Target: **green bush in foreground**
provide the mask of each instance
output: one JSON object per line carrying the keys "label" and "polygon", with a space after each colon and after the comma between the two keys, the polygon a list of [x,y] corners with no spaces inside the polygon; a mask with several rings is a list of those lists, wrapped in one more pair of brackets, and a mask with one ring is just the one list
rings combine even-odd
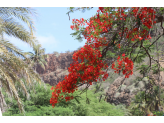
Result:
{"label": "green bush in foreground", "polygon": [[[118,106],[112,105],[102,100],[99,103],[99,99],[98,97],[99,93],[94,94],[91,90],[88,90],[87,93],[87,98],[89,98],[90,102],[90,104],[87,104],[86,101],[86,92],[80,95],[80,97],[76,99],[78,99],[80,103],[79,103],[74,99],[70,101],[67,102],[63,101],[62,102],[58,104],[53,108],[52,107],[49,100],[50,100],[52,91],[50,90],[51,88],[52,87],[47,84],[46,89],[42,86],[36,84],[35,87],[36,92],[32,91],[30,91],[29,90],[31,99],[30,100],[26,100],[25,96],[23,96],[22,92],[18,92],[21,97],[23,101],[25,112],[26,110],[25,116],[122,116],[129,115],[125,107],[126,106]],[[11,107],[7,112],[3,113],[3,116],[23,116],[23,114],[19,114],[19,109],[17,105],[17,103],[13,98],[11,102],[8,98],[5,98],[7,104],[10,104],[10,108]],[[81,91],[77,90],[74,94],[75,95],[79,94]]]}

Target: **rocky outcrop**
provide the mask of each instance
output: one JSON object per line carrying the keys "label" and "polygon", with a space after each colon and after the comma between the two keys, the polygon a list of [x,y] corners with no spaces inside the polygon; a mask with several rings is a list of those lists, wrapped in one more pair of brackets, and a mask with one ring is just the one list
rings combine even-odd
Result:
{"label": "rocky outcrop", "polygon": [[[133,75],[129,78],[132,78],[131,80],[123,78],[125,77],[123,76],[119,76],[119,77],[115,79],[115,81],[111,84],[110,85],[106,93],[107,98],[106,100],[107,102],[115,104],[115,105],[124,104],[128,106],[129,106],[132,100],[139,91],[144,91],[146,89],[148,90],[154,86],[149,82],[147,77],[143,78],[143,80],[141,81],[137,81],[135,77],[134,79],[133,76]],[[159,80],[158,82],[158,75],[154,74],[151,71],[150,75],[150,79],[152,79],[156,82],[153,84],[158,85],[160,85],[161,89],[164,89],[164,72],[162,71],[160,72],[161,78],[160,82]],[[162,62],[160,62],[161,65],[164,69],[164,63]],[[138,75],[139,77],[143,77],[139,74]],[[135,74],[137,73],[136,71]]]}
{"label": "rocky outcrop", "polygon": [[[69,71],[68,73],[68,68],[69,68],[71,63],[73,63],[72,55],[73,57],[73,55],[76,51],[73,52],[61,53],[48,54],[49,58],[47,60],[46,58],[47,64],[45,67],[45,71],[40,65],[37,65],[36,70],[40,75],[44,81],[46,83],[50,84],[52,86],[56,85],[58,82],[64,80],[65,75],[68,75]],[[80,60],[79,61],[80,63]]]}

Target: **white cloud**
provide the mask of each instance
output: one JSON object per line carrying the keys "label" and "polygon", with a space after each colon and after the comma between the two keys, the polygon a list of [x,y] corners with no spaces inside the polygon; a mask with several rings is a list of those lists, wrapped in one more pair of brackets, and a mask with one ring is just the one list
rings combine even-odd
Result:
{"label": "white cloud", "polygon": [[57,43],[58,44],[56,40],[55,41],[55,37],[51,35],[47,36],[42,36],[38,35],[37,38],[38,42],[42,45],[42,47],[47,49],[51,47],[57,47]]}

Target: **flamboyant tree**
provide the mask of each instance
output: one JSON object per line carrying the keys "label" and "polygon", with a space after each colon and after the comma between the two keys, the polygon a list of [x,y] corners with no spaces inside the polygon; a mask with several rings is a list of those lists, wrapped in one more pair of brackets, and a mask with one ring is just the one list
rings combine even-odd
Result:
{"label": "flamboyant tree", "polygon": [[[55,88],[52,87],[53,92],[50,102],[53,106],[61,100],[65,98],[66,101],[77,97],[72,94],[80,85],[87,84],[87,87],[83,90],[86,90],[94,82],[103,77],[103,81],[108,77],[107,73],[101,70],[108,69],[110,65],[115,71],[113,72],[118,73],[122,72],[126,78],[133,74],[133,63],[141,63],[146,56],[148,56],[150,61],[148,66],[145,70],[145,75],[147,76],[151,69],[152,64],[152,60],[157,61],[153,59],[150,53],[152,48],[154,47],[154,43],[157,42],[160,37],[164,34],[164,30],[162,25],[163,19],[162,12],[163,14],[163,8],[149,7],[138,7],[134,8],[120,7],[117,8],[113,7],[99,7],[98,13],[93,17],[88,20],[84,20],[82,17],[80,20],[76,19],[72,21],[74,25],[71,25],[71,28],[77,31],[72,35],[78,35],[77,39],[80,40],[81,38],[80,34],[83,34],[85,39],[88,39],[84,47],[73,55],[74,63],[70,65],[69,71],[69,75],[65,77],[63,81],[58,83]],[[151,29],[158,23],[160,23],[160,27],[163,29],[163,32],[152,42],[150,41],[151,37]],[[107,56],[111,58],[110,55],[111,53],[108,51],[112,51],[117,56],[112,58],[112,62],[108,63],[106,58]],[[84,27],[80,28],[79,26],[85,25],[85,24],[89,25],[85,28]],[[78,63],[77,59],[81,59],[81,63]],[[71,7],[70,12],[75,8]],[[85,7],[81,8],[85,10]],[[89,9],[89,7],[86,8]]]}

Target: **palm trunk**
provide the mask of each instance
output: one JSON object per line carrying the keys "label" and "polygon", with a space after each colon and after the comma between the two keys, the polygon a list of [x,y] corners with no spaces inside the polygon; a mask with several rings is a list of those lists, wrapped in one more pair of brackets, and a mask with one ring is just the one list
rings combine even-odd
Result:
{"label": "palm trunk", "polygon": [[1,113],[5,112],[5,108],[7,108],[7,105],[5,101],[4,96],[2,92],[2,83],[0,81],[0,111]]}
{"label": "palm trunk", "polygon": [[1,86],[0,88],[0,112],[3,112],[1,113],[5,112],[5,106],[7,106],[6,101],[5,103],[4,97],[1,90]]}

